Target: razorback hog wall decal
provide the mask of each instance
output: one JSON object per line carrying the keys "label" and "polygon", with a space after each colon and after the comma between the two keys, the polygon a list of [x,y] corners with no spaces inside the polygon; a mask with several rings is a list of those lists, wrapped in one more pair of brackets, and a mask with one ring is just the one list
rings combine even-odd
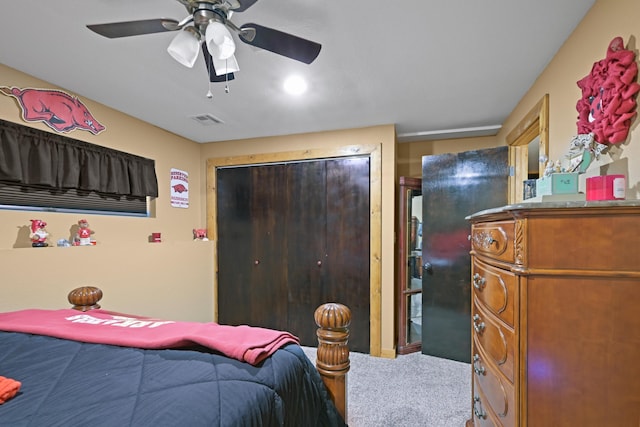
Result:
{"label": "razorback hog wall decal", "polygon": [[22,116],[24,121],[41,121],[57,132],[69,132],[76,129],[88,131],[95,135],[106,129],[92,115],[84,104],[76,97],[62,91],[30,88],[21,89],[14,87],[0,87],[0,92],[13,97],[17,100],[22,110]]}

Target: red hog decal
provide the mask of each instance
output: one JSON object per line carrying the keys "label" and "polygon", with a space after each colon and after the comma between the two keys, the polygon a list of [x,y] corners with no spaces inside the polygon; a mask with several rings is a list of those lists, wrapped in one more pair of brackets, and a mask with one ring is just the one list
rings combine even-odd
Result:
{"label": "red hog decal", "polygon": [[18,88],[0,87],[0,91],[6,95],[15,97],[22,109],[22,113],[24,121],[41,121],[57,132],[68,132],[77,129],[84,130],[97,134],[106,129],[92,115],[86,107],[78,98],[61,91],[29,88],[22,89]]}
{"label": "red hog decal", "polygon": [[172,186],[174,191],[178,193],[182,193],[188,191],[186,187],[182,184],[177,184]]}

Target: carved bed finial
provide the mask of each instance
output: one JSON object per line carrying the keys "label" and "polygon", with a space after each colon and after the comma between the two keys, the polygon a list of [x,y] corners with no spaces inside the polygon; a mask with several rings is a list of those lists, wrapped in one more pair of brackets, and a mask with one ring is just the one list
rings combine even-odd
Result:
{"label": "carved bed finial", "polygon": [[81,311],[86,311],[100,308],[98,301],[102,298],[103,294],[99,288],[91,286],[84,286],[72,290],[68,295],[68,301],[74,306],[71,308]]}
{"label": "carved bed finial", "polygon": [[316,366],[328,391],[338,410],[346,422],[347,418],[347,376],[350,366],[348,343],[349,333],[348,327],[351,322],[351,312],[349,308],[341,304],[335,303],[326,303],[317,308],[314,315],[315,322],[318,327],[317,333],[318,343]]}

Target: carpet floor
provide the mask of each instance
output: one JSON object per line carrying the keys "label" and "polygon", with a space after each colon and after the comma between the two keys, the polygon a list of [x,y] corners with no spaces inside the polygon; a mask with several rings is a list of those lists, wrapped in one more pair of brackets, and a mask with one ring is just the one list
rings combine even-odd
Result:
{"label": "carpet floor", "polygon": [[[416,353],[401,355],[394,359],[372,357],[366,354],[351,352],[350,357],[350,369],[347,380],[348,420],[349,427],[464,427],[466,420],[471,416],[471,368],[469,364]],[[316,348],[304,347],[305,353],[315,364]]]}

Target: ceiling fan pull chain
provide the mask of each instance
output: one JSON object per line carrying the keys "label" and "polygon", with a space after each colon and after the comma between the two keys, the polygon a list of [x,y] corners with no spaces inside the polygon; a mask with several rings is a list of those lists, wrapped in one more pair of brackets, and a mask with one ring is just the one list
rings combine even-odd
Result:
{"label": "ceiling fan pull chain", "polygon": [[225,93],[229,93],[228,78],[229,75],[228,70],[228,59],[229,58],[225,59],[225,68],[227,72],[225,75]]}
{"label": "ceiling fan pull chain", "polygon": [[208,87],[208,91],[206,95],[206,96],[208,99],[212,99],[213,97],[213,95],[211,91],[211,83],[209,80]]}

